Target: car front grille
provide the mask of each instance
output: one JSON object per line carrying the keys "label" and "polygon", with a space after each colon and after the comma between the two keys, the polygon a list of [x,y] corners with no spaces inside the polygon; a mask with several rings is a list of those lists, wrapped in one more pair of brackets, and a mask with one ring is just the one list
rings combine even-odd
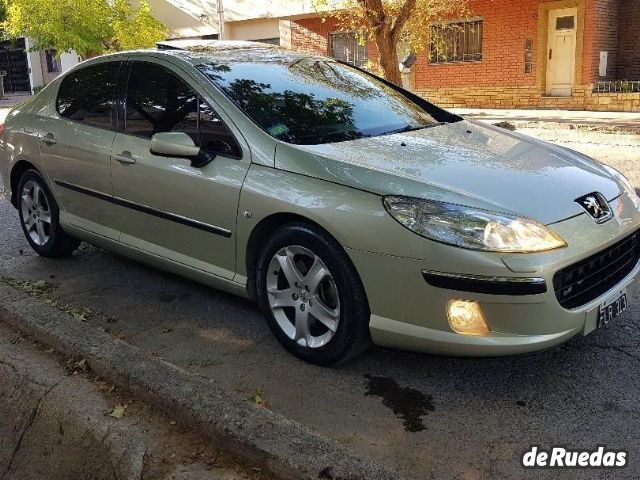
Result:
{"label": "car front grille", "polygon": [[640,259],[640,230],[614,244],[602,251],[561,270],[554,275],[553,285],[556,296],[561,306],[568,309],[576,308],[586,304],[603,294],[613,287],[632,271]]}

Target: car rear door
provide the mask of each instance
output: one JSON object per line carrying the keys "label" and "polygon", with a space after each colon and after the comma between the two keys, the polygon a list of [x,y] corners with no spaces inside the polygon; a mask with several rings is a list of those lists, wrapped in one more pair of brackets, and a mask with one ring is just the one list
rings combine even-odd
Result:
{"label": "car rear door", "polygon": [[[114,139],[112,169],[114,193],[121,230],[121,242],[179,263],[227,278],[232,278],[235,271],[235,232],[240,191],[250,163],[250,154],[246,144],[237,131],[232,133],[230,122],[204,98],[208,95],[184,72],[158,57],[152,61],[131,61],[121,109],[122,127]],[[195,143],[216,157],[211,163],[199,168],[192,166],[189,159],[162,156],[150,153],[151,136],[161,132],[184,132],[191,136]]]}
{"label": "car rear door", "polygon": [[40,135],[40,150],[43,163],[52,182],[56,198],[61,206],[61,214],[73,225],[108,238],[117,239],[119,235],[119,225],[116,219],[116,207],[111,201],[112,191],[110,159],[112,146],[115,136],[116,108],[115,104],[119,72],[122,65],[121,61],[106,61],[81,68],[70,73],[60,83],[55,103],[48,113],[43,112],[37,118]]}

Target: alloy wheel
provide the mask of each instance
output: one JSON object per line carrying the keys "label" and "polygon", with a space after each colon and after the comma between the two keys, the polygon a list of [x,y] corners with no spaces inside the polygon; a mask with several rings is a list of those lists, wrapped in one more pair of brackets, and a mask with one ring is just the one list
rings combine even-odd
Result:
{"label": "alloy wheel", "polygon": [[21,212],[26,231],[31,239],[36,245],[41,246],[45,245],[49,240],[52,230],[52,216],[50,207],[45,192],[38,183],[32,180],[28,180],[24,185],[21,194]]}
{"label": "alloy wheel", "polygon": [[340,304],[337,285],[330,271],[321,259],[307,248],[300,246],[286,246],[277,251],[270,262],[266,285],[269,303],[276,322],[287,336],[301,346],[311,348],[318,348],[328,344],[336,333],[340,319]]}

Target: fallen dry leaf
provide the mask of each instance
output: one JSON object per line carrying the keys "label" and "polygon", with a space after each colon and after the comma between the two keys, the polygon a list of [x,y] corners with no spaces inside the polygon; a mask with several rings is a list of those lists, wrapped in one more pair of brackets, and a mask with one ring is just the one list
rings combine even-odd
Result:
{"label": "fallen dry leaf", "polygon": [[122,404],[118,404],[113,407],[111,411],[105,413],[109,416],[117,419],[121,419],[124,415],[125,414],[126,406],[120,405]]}
{"label": "fallen dry leaf", "polygon": [[253,396],[249,397],[249,400],[258,405],[265,408],[269,408],[269,404],[265,397],[265,392],[262,388],[258,388]]}

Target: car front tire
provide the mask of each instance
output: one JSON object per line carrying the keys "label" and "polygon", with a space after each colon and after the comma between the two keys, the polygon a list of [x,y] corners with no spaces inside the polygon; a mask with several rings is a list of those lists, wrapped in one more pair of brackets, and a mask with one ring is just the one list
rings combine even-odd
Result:
{"label": "car front tire", "polygon": [[52,258],[68,257],[77,249],[81,242],[65,233],[59,225],[59,207],[42,176],[36,170],[30,169],[25,172],[20,179],[17,190],[18,208],[21,225],[26,238],[33,250],[41,256]]}
{"label": "car front tire", "polygon": [[328,365],[346,361],[364,352],[371,344],[369,325],[370,312],[363,286],[353,264],[338,242],[320,228],[302,223],[292,223],[282,227],[270,236],[258,259],[256,284],[260,306],[274,335],[287,350],[307,362],[322,365]]}

